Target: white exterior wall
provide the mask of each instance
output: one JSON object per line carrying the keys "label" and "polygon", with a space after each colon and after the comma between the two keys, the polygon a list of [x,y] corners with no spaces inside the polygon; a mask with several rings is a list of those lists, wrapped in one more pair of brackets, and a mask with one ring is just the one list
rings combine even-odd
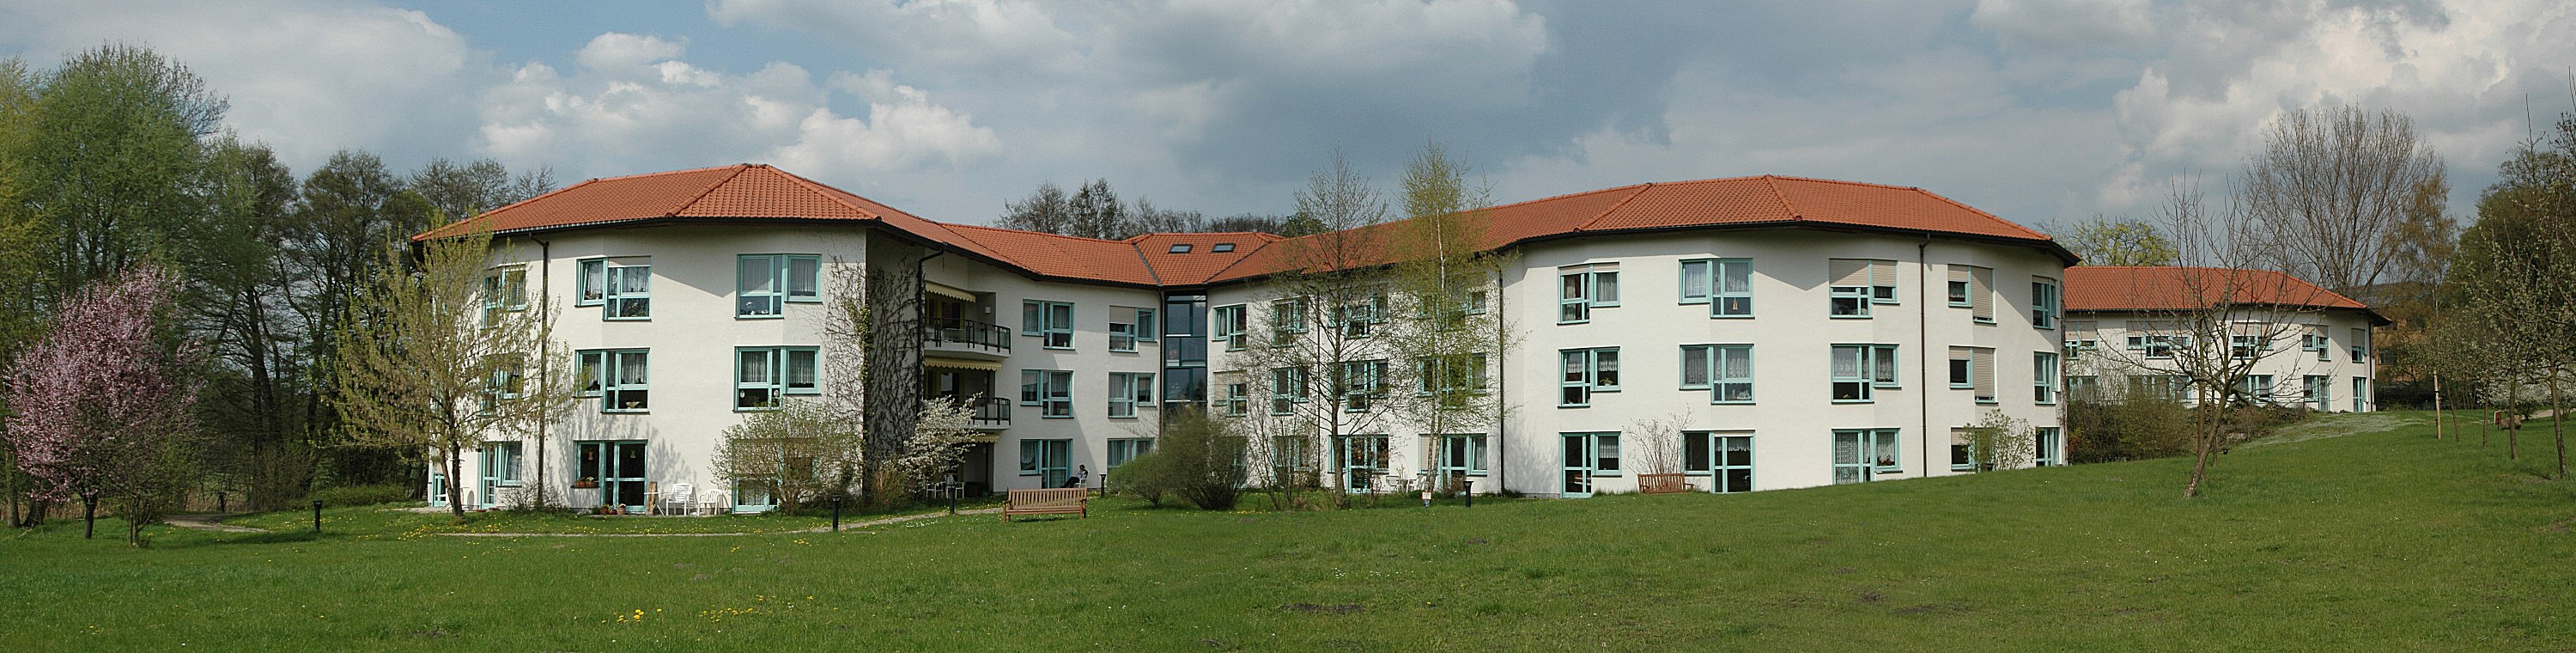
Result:
{"label": "white exterior wall", "polygon": [[[2029,280],[2035,275],[2062,281],[2062,262],[2032,248],[1934,239],[1918,253],[1919,238],[1783,230],[1762,232],[1707,232],[1582,238],[1523,247],[1518,269],[1507,271],[1498,306],[1521,340],[1492,368],[1511,411],[1500,438],[1488,436],[1487,475],[1476,483],[1479,491],[1508,489],[1541,496],[1560,493],[1561,433],[1630,431],[1637,421],[1685,413],[1693,430],[1748,431],[1753,437],[1756,490],[1830,485],[1833,429],[1900,428],[1902,474],[1878,476],[1883,480],[1949,474],[1949,428],[1975,423],[1986,410],[1997,409],[2037,426],[2060,426],[2058,406],[2033,404],[2031,353],[2059,351],[2059,331],[2031,327]],[[1708,304],[1679,304],[1680,260],[1693,258],[1752,258],[1755,317],[1711,319]],[[1679,390],[1681,344],[1753,344],[1754,404],[1715,405],[1710,390]],[[1870,319],[1831,318],[1826,284],[1828,261],[1837,257],[1897,260],[1899,303],[1874,305]],[[1830,348],[1836,344],[1899,344],[1902,389],[1878,389],[1871,403],[1839,404],[1830,400]],[[1558,325],[1558,267],[1586,263],[1617,263],[1621,272],[1621,305],[1594,310],[1590,323]],[[1560,349],[1619,347],[1622,355],[1621,391],[1596,394],[1590,407],[1558,407]],[[1949,345],[1996,348],[1998,401],[1983,405],[1945,383]],[[1951,262],[1995,269],[1995,324],[1974,323],[1967,308],[1950,308],[1942,298]],[[1426,467],[1424,434],[1395,423],[1388,430],[1391,472],[1408,477]],[[1255,283],[1215,288],[1208,306],[1246,304],[1250,331],[1265,329],[1270,291]],[[1597,478],[1595,492],[1634,492],[1638,459],[1631,453],[1621,475]],[[1215,370],[1235,371],[1238,362],[1215,354]],[[1257,416],[1266,397],[1255,392],[1253,413]],[[1694,486],[1707,487],[1707,477],[1693,477]]]}
{"label": "white exterior wall", "polygon": [[[591,440],[645,440],[647,478],[666,490],[678,482],[701,488],[729,489],[709,465],[724,429],[738,423],[742,415],[733,409],[735,347],[820,345],[826,327],[821,303],[787,303],[783,319],[744,319],[735,317],[736,257],[743,254],[819,254],[824,258],[822,287],[831,288],[832,259],[860,260],[866,251],[868,233],[862,230],[780,226],[754,228],[678,225],[631,229],[593,229],[496,240],[496,261],[543,262],[530,272],[529,293],[548,297],[557,316],[555,335],[572,349],[648,349],[650,404],[646,413],[604,413],[597,398],[582,398],[569,418],[551,429],[545,443],[544,479],[552,496],[575,505],[596,505],[598,489],[570,493],[578,462],[573,442]],[[603,306],[575,306],[579,260],[600,257],[650,257],[652,312],[649,320],[602,320]],[[538,443],[529,438],[523,446],[522,482],[531,487],[538,482]],[[468,451],[463,467],[466,493],[479,491],[481,457]]]}
{"label": "white exterior wall", "polygon": [[[2313,352],[2303,350],[2295,328],[2287,339],[2272,344],[2272,350],[2256,363],[2249,373],[2273,375],[2276,397],[2299,397],[2305,375],[2330,376],[2327,412],[2368,412],[2377,410],[2373,396],[2362,396],[2358,410],[2354,401],[2355,379],[2363,379],[2374,394],[2377,390],[2375,336],[2366,336],[2358,343],[2353,338],[2354,328],[2370,334],[2374,328],[2369,318],[2357,310],[2330,310],[2295,314],[2289,320],[2294,324],[2324,326],[2329,341],[2324,361]],[[2087,311],[2070,314],[2070,320],[2096,323],[2100,348],[2081,357],[2076,366],[2069,367],[2068,375],[2092,374],[2102,377],[2153,374],[2137,365],[2142,361],[2136,352],[2122,352],[2128,336],[2144,332],[2144,323],[2172,320],[2171,316],[2110,311]],[[2364,346],[2364,356],[2357,362],[2349,352],[2356,345]]]}
{"label": "white exterior wall", "polygon": [[[1018,474],[1018,446],[1021,439],[1068,439],[1073,464],[1087,466],[1094,486],[1106,468],[1106,440],[1117,438],[1149,438],[1155,433],[1161,397],[1160,340],[1138,343],[1135,352],[1110,352],[1108,323],[1133,320],[1133,308],[1161,309],[1161,291],[1085,284],[1034,281],[1017,273],[954,255],[939,255],[924,264],[926,280],[972,292],[994,294],[993,314],[978,318],[1013,330],[1011,351],[995,374],[996,391],[1015,405],[1009,427],[998,430],[993,453],[993,490],[1039,488],[1042,478]],[[1064,370],[1073,372],[1072,418],[1042,418],[1042,407],[1018,405],[1018,392],[1022,370]],[[1045,349],[1041,337],[1022,332],[1022,302],[1029,299],[1075,303],[1075,336],[1072,350]],[[1108,393],[1110,372],[1154,373],[1156,401],[1138,404],[1135,418],[1109,418]],[[1160,324],[1149,326],[1160,334]]]}
{"label": "white exterior wall", "polygon": [[[1476,488],[1554,496],[1561,482],[1560,432],[1629,431],[1635,421],[1688,414],[1692,430],[1745,431],[1753,437],[1756,490],[1831,484],[1833,429],[1899,428],[1899,473],[1880,473],[1879,480],[1949,475],[1949,431],[1996,409],[2037,426],[2059,427],[2059,406],[2033,403],[2031,353],[2060,351],[2060,330],[2032,327],[2029,282],[2035,276],[2063,280],[2061,261],[2029,247],[1876,235],[1784,230],[1586,237],[1525,246],[1494,304],[1519,331],[1520,345],[1493,362],[1496,386],[1514,408],[1499,437],[1488,436],[1487,475]],[[867,229],[800,226],[721,227],[680,225],[548,233],[544,272],[531,272],[531,292],[546,291],[559,314],[557,334],[574,349],[650,349],[652,406],[646,413],[600,413],[595,399],[584,399],[571,418],[548,435],[545,478],[555,496],[585,506],[598,498],[567,493],[577,465],[573,441],[648,441],[648,477],[665,488],[684,481],[702,488],[727,488],[708,464],[724,430],[743,416],[732,408],[733,353],[736,346],[820,346],[825,328],[821,304],[789,304],[785,319],[737,319],[732,304],[737,254],[820,254],[829,289],[832,259],[864,260],[870,235]],[[1160,340],[1139,343],[1136,352],[1109,352],[1108,323],[1131,319],[1131,308],[1163,309],[1161,290],[1041,281],[957,255],[939,253],[924,263],[925,280],[992,297],[992,313],[965,317],[1011,328],[1013,344],[994,375],[995,392],[1013,401],[1013,419],[992,435],[991,489],[1037,488],[1041,477],[1018,474],[1018,446],[1023,439],[1069,439],[1072,462],[1102,473],[1109,439],[1152,437],[1163,390]],[[579,259],[649,256],[654,267],[652,320],[631,322],[600,320],[600,306],[574,306]],[[1681,344],[1752,344],[1755,403],[1713,406],[1710,391],[1678,389]],[[1752,258],[1754,318],[1711,319],[1707,304],[1679,304],[1680,259]],[[1835,257],[1896,260],[1898,302],[1873,305],[1869,319],[1830,318],[1826,266]],[[1878,388],[1869,404],[1830,401],[1830,345],[1871,343],[1899,345],[1900,388]],[[1557,407],[1559,349],[1618,346],[1623,357],[1621,391],[1597,394],[1589,408]],[[1620,264],[1621,306],[1597,309],[1587,324],[1557,325],[1557,267],[1602,261]],[[1948,346],[1993,347],[1997,401],[1983,405],[1945,383]],[[1942,299],[1950,264],[1993,268],[1996,323],[1984,325]],[[1045,350],[1039,337],[1021,333],[1021,301],[1028,299],[1074,302],[1076,335],[1073,350]],[[1021,370],[1072,370],[1072,418],[1043,418],[1039,407],[1017,405]],[[1110,372],[1155,373],[1157,401],[1139,404],[1136,418],[1108,418]],[[1267,290],[1256,283],[1210,288],[1207,307],[1247,304],[1249,330],[1266,329]],[[1389,429],[1391,470],[1408,476],[1425,468],[1423,440],[1399,425]],[[1596,478],[1596,492],[1631,492],[1640,462],[1632,453],[1621,475]],[[534,262],[542,251],[523,236],[503,255]],[[1231,371],[1235,359],[1210,342],[1211,372]],[[469,453],[462,481],[476,490],[479,458]],[[530,444],[522,470],[535,470],[538,447]],[[1211,374],[1210,399],[1221,397],[1222,384]]]}

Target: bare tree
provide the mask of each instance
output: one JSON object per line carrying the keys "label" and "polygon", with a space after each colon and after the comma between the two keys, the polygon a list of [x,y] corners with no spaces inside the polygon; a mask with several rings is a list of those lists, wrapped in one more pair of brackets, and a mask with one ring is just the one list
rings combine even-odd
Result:
{"label": "bare tree", "polygon": [[[401,263],[399,250],[391,250],[381,273],[360,292],[338,334],[336,352],[341,365],[334,405],[354,429],[359,442],[411,452],[432,449],[450,479],[462,479],[462,453],[490,441],[518,440],[544,422],[559,417],[580,391],[568,349],[551,338],[549,306],[528,303],[525,267],[512,265],[494,269],[490,234],[479,232],[425,243],[418,267]],[[446,498],[456,519],[464,517],[460,483],[449,482]]]}
{"label": "bare tree", "polygon": [[2398,258],[2400,228],[2428,194],[2445,192],[2443,162],[2412,130],[2411,118],[2391,110],[2373,114],[2354,106],[2291,111],[2272,123],[2265,149],[2248,162],[2239,190],[2245,216],[2257,230],[2247,234],[2265,241],[2263,263],[2319,283],[2339,293],[2360,293],[2380,282]]}
{"label": "bare tree", "polygon": [[[1418,455],[1426,473],[1435,471],[1448,437],[1470,438],[1484,446],[1469,448],[1465,456],[1489,455],[1510,410],[1491,381],[1491,360],[1517,343],[1517,331],[1492,303],[1500,296],[1502,273],[1514,258],[1489,249],[1485,234],[1491,205],[1489,188],[1468,181],[1468,168],[1431,142],[1407,166],[1401,181],[1405,220],[1385,227],[1397,261],[1391,269],[1393,312],[1404,317],[1387,324],[1386,352],[1408,367],[1397,375],[1411,379],[1414,392],[1397,394],[1390,404],[1406,425],[1420,431]],[[1462,484],[1461,478],[1425,478],[1426,482]]]}
{"label": "bare tree", "polygon": [[[1328,169],[1315,174],[1295,196],[1300,212],[1325,223],[1322,233],[1273,245],[1280,271],[1263,281],[1263,319],[1241,336],[1245,345],[1230,355],[1261,407],[1241,425],[1251,438],[1255,456],[1267,463],[1276,508],[1288,508],[1288,487],[1298,470],[1313,467],[1329,447],[1341,447],[1347,456],[1381,458],[1387,453],[1371,441],[1352,441],[1351,436],[1383,434],[1392,414],[1384,400],[1390,375],[1388,339],[1380,336],[1386,313],[1385,243],[1376,239],[1389,212],[1375,187],[1337,154]],[[1327,470],[1335,485],[1348,488],[1367,479],[1341,479],[1341,470]]]}
{"label": "bare tree", "polygon": [[1989,410],[1984,413],[1978,422],[1967,429],[1971,455],[1976,471],[1987,471],[2022,468],[2032,464],[2036,455],[2036,431],[2028,421],[2015,418],[1999,410]]}

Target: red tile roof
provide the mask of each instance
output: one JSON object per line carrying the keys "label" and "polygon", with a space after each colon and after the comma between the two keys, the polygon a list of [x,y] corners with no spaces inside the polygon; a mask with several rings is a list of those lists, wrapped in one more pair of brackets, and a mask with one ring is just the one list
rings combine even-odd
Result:
{"label": "red tile roof", "polygon": [[2363,311],[2379,324],[2387,322],[2365,304],[2279,271],[2199,267],[2078,266],[2066,269],[2062,302],[2067,311],[2161,311],[2194,310],[2223,302],[2236,305],[2278,305]]}
{"label": "red tile roof", "polygon": [[[1115,241],[936,222],[765,165],[746,164],[590,180],[417,235],[416,240],[452,236],[471,228],[488,228],[497,233],[552,230],[655,220],[778,219],[873,222],[925,241],[1043,278],[1144,286],[1187,286],[1255,278],[1297,267],[1288,251],[1333,238],[1320,235],[1291,240],[1260,233],[1158,233]],[[1491,249],[1575,235],[1674,229],[1812,227],[1938,234],[2027,245],[2048,251],[2071,263],[2074,257],[2039,233],[1918,188],[1777,176],[1765,176],[1624,186],[1494,207],[1488,211],[1484,247]],[[1343,259],[1386,263],[1392,225],[1378,225],[1344,240],[1372,250]],[[1175,242],[1192,245],[1188,253],[1170,253]],[[1214,252],[1215,243],[1234,243],[1233,252]]]}

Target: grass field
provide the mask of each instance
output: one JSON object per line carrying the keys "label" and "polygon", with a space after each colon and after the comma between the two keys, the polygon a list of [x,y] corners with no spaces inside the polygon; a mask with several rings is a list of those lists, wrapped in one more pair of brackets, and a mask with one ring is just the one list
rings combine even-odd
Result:
{"label": "grass field", "polygon": [[[2421,415],[2333,417],[2303,428],[2300,441],[2240,448],[2220,462],[2211,498],[2178,499],[2186,460],[2149,461],[1754,494],[1480,502],[1477,506],[1218,515],[1107,501],[1089,517],[1005,524],[990,516],[927,519],[854,532],[658,538],[469,538],[426,535],[412,521],[343,512],[323,536],[154,530],[155,548],[129,551],[115,538],[81,541],[77,521],[0,537],[0,649],[17,650],[742,650],[1684,650],[2568,650],[2576,641],[2576,483],[2542,480],[2538,454],[2512,465],[2495,446],[2432,440]],[[309,527],[309,513],[247,519]]]}

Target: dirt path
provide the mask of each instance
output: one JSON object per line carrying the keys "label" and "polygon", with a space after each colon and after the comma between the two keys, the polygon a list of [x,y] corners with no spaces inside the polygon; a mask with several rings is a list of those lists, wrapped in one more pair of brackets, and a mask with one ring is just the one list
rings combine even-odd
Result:
{"label": "dirt path", "polygon": [[229,515],[209,514],[194,514],[192,515],[179,515],[168,517],[165,522],[175,527],[233,533],[265,533],[269,530],[223,524],[216,521]]}
{"label": "dirt path", "polygon": [[[478,532],[438,533],[438,535],[465,537],[706,537],[789,534],[829,532],[832,528],[828,525],[810,529],[756,533],[635,533],[631,534],[579,533],[486,533]],[[843,523],[842,528],[847,530],[948,516],[943,512],[882,518],[868,521]],[[994,507],[959,511],[958,516],[996,514],[1002,509]]]}

